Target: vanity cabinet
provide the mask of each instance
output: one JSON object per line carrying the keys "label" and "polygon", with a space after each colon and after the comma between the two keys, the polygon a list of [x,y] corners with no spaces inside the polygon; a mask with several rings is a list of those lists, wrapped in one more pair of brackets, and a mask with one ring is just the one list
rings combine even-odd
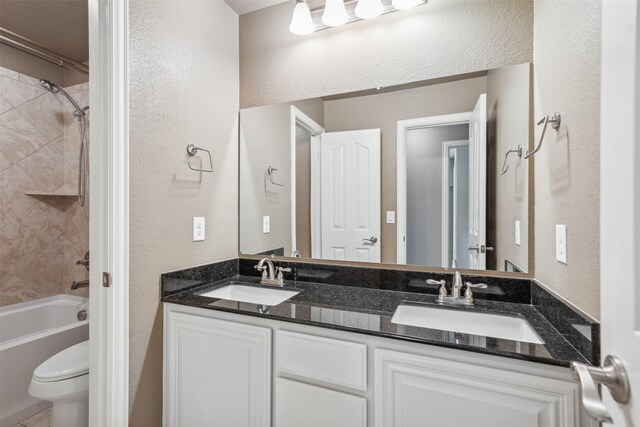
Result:
{"label": "vanity cabinet", "polygon": [[445,360],[438,358],[381,349],[375,351],[375,402],[377,427],[422,427],[426,426],[453,427],[465,426],[470,427],[557,427],[578,425],[578,391],[575,383],[568,381]]}
{"label": "vanity cabinet", "polygon": [[380,337],[173,304],[165,304],[165,327],[164,426],[205,426],[346,427],[574,427],[596,426],[581,412],[578,386],[566,368]]}
{"label": "vanity cabinet", "polygon": [[268,427],[271,423],[271,329],[262,327],[221,320],[205,316],[169,311],[165,313],[164,401],[164,425],[172,427],[198,427],[202,426],[221,427]]}

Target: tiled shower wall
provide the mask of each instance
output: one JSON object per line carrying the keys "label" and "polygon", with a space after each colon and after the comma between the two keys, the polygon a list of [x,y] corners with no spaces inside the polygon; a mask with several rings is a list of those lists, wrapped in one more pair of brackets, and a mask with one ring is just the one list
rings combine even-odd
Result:
{"label": "tiled shower wall", "polygon": [[[75,261],[83,257],[89,246],[88,229],[89,206],[87,193],[85,207],[80,207],[76,196],[77,192],[79,143],[78,123],[72,114],[73,108],[62,95],[53,95],[40,87],[34,78],[0,67],[0,306],[65,293],[88,296],[87,288],[74,291],[70,289],[73,280],[85,280],[89,277],[84,267],[75,265]],[[88,83],[66,88],[80,106],[89,105]]]}

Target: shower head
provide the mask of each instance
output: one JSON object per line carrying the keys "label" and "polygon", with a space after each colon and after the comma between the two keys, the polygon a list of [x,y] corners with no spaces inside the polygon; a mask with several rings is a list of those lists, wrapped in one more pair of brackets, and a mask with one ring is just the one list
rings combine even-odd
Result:
{"label": "shower head", "polygon": [[43,88],[52,93],[55,94],[59,92],[59,87],[50,81],[43,79],[39,79],[39,83]]}
{"label": "shower head", "polygon": [[86,116],[85,111],[90,107],[81,108],[69,94],[63,89],[50,81],[44,79],[40,79],[39,83],[42,87],[54,95],[59,93],[65,96],[74,107],[75,109],[73,116],[79,119]]}

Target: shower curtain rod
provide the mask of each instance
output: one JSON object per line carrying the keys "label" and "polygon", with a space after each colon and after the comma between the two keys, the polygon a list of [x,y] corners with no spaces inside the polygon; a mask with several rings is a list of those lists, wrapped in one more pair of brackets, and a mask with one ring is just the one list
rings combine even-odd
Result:
{"label": "shower curtain rod", "polygon": [[36,43],[24,37],[0,27],[0,43],[10,46],[64,68],[82,72],[88,74],[90,70],[88,66],[55,53]]}

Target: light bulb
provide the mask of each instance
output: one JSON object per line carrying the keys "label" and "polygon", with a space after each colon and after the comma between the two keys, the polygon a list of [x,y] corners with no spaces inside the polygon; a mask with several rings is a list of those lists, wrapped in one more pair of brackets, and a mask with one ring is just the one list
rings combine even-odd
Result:
{"label": "light bulb", "polygon": [[383,11],[383,6],[380,0],[359,0],[355,9],[355,14],[358,18],[365,19],[370,19],[378,17]]}
{"label": "light bulb", "polygon": [[328,26],[335,27],[343,25],[348,21],[348,17],[343,0],[327,0],[326,3],[324,12],[322,16],[322,23]]}
{"label": "light bulb", "polygon": [[392,0],[392,5],[395,9],[402,10],[406,10],[411,9],[425,2],[422,0]]}
{"label": "light bulb", "polygon": [[310,10],[305,0],[296,0],[296,4],[293,13],[291,22],[289,28],[290,32],[296,35],[305,35],[313,33],[315,30],[315,26],[312,19]]}

